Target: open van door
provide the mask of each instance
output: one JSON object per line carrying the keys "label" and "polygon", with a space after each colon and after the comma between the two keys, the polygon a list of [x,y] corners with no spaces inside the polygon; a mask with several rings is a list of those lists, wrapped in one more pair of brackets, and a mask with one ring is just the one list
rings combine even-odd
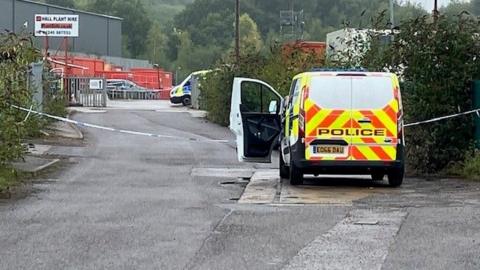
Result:
{"label": "open van door", "polygon": [[277,142],[282,129],[281,122],[281,107],[283,103],[283,99],[271,86],[264,82],[258,80],[245,78],[235,78],[233,83],[231,107],[230,120],[230,128],[236,136],[238,160],[242,162],[271,163],[271,153]]}

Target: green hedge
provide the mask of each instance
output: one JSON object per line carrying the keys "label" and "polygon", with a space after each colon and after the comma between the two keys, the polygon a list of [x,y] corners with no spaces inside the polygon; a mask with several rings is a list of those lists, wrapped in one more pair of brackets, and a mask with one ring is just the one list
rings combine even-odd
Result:
{"label": "green hedge", "polygon": [[[480,26],[477,18],[466,15],[458,16],[441,16],[436,20],[426,16],[403,22],[400,26],[400,32],[395,36],[392,45],[386,46],[374,42],[372,47],[363,60],[363,65],[374,70],[389,70],[401,75],[401,84],[405,114],[405,121],[409,123],[457,113],[472,110],[472,93],[471,84],[473,80],[480,78]],[[474,147],[474,115],[408,128],[406,129],[407,143],[407,160],[410,169],[420,173],[437,173],[463,162],[465,158],[472,155]]]}
{"label": "green hedge", "polygon": [[282,95],[286,96],[290,88],[291,82],[294,76],[304,71],[317,67],[324,66],[325,59],[321,58],[314,54],[297,50],[289,50],[288,52],[277,46],[273,46],[268,54],[264,55],[260,54],[245,55],[241,57],[239,62],[235,64],[223,63],[219,63],[216,67],[217,71],[204,77],[201,89],[202,93],[201,98],[202,109],[207,110],[209,120],[225,126],[229,125],[229,118],[232,86],[234,77],[246,77],[259,79],[268,83]]}
{"label": "green hedge", "polygon": [[25,114],[10,106],[13,104],[23,106],[27,106],[31,101],[32,94],[28,88],[27,81],[29,69],[29,64],[39,60],[40,55],[33,45],[32,40],[27,36],[18,36],[12,33],[0,33],[0,166],[11,160],[22,157],[24,150],[21,144],[22,140],[28,131],[28,122],[24,122]]}
{"label": "green hedge", "polygon": [[[12,107],[11,105],[23,106],[28,108],[32,105],[36,108],[32,98],[34,90],[29,88],[28,83],[28,78],[30,74],[30,64],[41,60],[41,53],[34,46],[30,35],[26,34],[17,35],[9,32],[0,33],[0,167],[7,165],[10,161],[18,159],[23,157],[25,150],[22,143],[26,137],[38,136],[41,128],[48,124],[47,120],[31,113],[27,119],[27,113]],[[44,95],[43,107],[45,112],[61,116],[65,115],[65,104],[63,95],[60,89],[56,91],[50,91],[50,85],[51,79],[48,74],[48,63],[44,71],[43,85]]]}
{"label": "green hedge", "polygon": [[[381,43],[378,32],[370,31],[367,44],[356,41],[355,47],[367,53],[362,55],[350,54],[350,59],[343,57],[341,61],[313,61],[304,57],[301,53],[295,52],[286,57],[279,48],[273,49],[269,55],[252,55],[243,57],[237,65],[221,63],[218,67],[220,71],[206,79],[202,88],[203,107],[209,112],[209,120],[228,126],[232,83],[234,76],[244,76],[260,79],[269,83],[286,96],[292,77],[313,67],[322,65],[348,67],[362,66],[372,71],[390,71],[400,75],[406,123],[419,121],[470,110],[472,109],[472,99],[471,82],[476,79],[480,79],[480,25],[477,18],[465,15],[458,16],[441,16],[436,20],[426,16],[403,22],[398,33],[390,44]],[[411,172],[426,173],[439,173],[452,166],[463,164],[466,158],[473,156],[474,145],[473,140],[473,116],[467,116],[406,129],[407,142],[407,163]],[[372,20],[372,29],[384,29],[389,26],[383,12],[379,17]]]}

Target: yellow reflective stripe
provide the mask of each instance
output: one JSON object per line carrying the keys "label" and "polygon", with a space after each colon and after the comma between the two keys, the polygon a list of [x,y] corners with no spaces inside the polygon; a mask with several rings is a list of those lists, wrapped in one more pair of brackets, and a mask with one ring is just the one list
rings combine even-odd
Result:
{"label": "yellow reflective stripe", "polygon": [[383,146],[382,149],[387,153],[391,160],[395,160],[396,158],[397,151],[396,150],[396,146]]}
{"label": "yellow reflective stripe", "polygon": [[382,110],[375,110],[374,113],[383,124],[391,133],[395,135],[397,132],[397,124],[393,122],[392,121],[388,115]]}
{"label": "yellow reflective stripe", "polygon": [[344,125],[351,120],[351,111],[349,110],[342,112],[338,118],[330,125],[330,128],[343,128]]}
{"label": "yellow reflective stripe", "polygon": [[307,98],[307,100],[305,102],[305,110],[306,114],[315,104],[310,100],[312,99]]}
{"label": "yellow reflective stripe", "polygon": [[395,113],[398,113],[399,111],[399,106],[398,102],[394,99],[389,103],[389,106],[393,109]]}
{"label": "yellow reflective stripe", "polygon": [[357,146],[358,151],[360,151],[367,159],[368,160],[380,160],[380,159],[373,151],[369,146]]}
{"label": "yellow reflective stripe", "polygon": [[332,110],[323,109],[315,115],[311,120],[310,118],[308,122],[307,120],[306,129],[306,135],[307,135],[316,130],[319,125],[331,114]]}

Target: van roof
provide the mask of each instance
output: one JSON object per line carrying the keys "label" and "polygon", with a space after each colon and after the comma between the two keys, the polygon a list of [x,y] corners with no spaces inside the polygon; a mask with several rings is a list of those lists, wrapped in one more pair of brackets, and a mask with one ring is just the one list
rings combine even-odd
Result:
{"label": "van roof", "polygon": [[298,79],[304,76],[309,76],[307,75],[313,76],[317,75],[324,76],[343,76],[347,75],[356,76],[371,76],[388,77],[395,76],[395,74],[388,72],[378,72],[358,71],[311,71],[307,72],[304,72],[299,74],[294,77],[294,79]]}

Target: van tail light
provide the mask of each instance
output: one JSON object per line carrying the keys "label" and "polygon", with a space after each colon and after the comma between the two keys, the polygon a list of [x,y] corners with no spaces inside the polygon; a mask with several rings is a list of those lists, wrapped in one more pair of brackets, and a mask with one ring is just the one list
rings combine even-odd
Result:
{"label": "van tail light", "polygon": [[305,112],[302,110],[300,110],[299,117],[298,116],[299,133],[299,137],[301,138],[305,138]]}
{"label": "van tail light", "polygon": [[403,118],[403,114],[400,110],[399,113],[397,115],[397,135],[397,139],[399,143],[399,144],[403,144],[404,134]]}
{"label": "van tail light", "polygon": [[302,93],[300,102],[300,106],[299,117],[298,116],[299,122],[299,137],[303,139],[305,138],[306,121],[305,116],[305,102],[308,98],[309,94],[309,88],[306,86],[304,86],[302,90]]}
{"label": "van tail light", "polygon": [[395,94],[395,98],[397,102],[398,106],[397,121],[397,140],[399,143],[400,144],[404,144],[404,135],[403,116],[403,111],[402,100],[399,88],[395,88],[394,92]]}
{"label": "van tail light", "polygon": [[302,94],[300,102],[300,109],[301,111],[305,111],[305,101],[308,99],[309,95],[309,88],[306,86],[304,86],[302,90]]}

